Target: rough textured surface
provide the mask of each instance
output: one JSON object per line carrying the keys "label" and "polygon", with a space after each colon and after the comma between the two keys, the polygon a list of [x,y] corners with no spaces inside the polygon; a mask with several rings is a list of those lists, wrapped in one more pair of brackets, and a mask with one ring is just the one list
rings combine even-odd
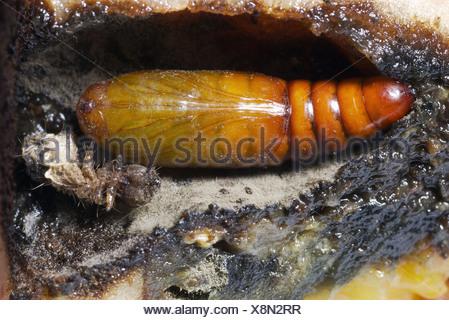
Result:
{"label": "rough textured surface", "polygon": [[[188,298],[234,299],[247,298],[301,298],[315,291],[343,286],[365,268],[378,265],[393,270],[404,254],[412,254],[416,244],[420,243],[443,257],[447,257],[449,192],[446,185],[449,173],[447,91],[440,86],[446,79],[449,58],[446,24],[449,15],[429,16],[413,4],[398,16],[397,5],[404,9],[404,2],[386,6],[384,1],[339,2],[305,1],[292,8],[291,3],[223,2],[217,8],[205,0],[184,12],[185,2],[168,2],[170,6],[154,5],[150,11],[132,11],[125,2],[109,2],[108,9],[102,4],[70,5],[67,1],[68,15],[59,7],[52,9],[30,1],[19,18],[16,51],[19,78],[15,84],[16,112],[16,141],[20,142],[26,134],[45,130],[56,134],[68,124],[79,134],[74,113],[75,104],[82,91],[90,84],[117,74],[140,69],[230,69],[261,72],[286,79],[305,78],[314,79],[383,73],[412,84],[418,95],[412,114],[385,132],[385,143],[379,150],[347,162],[332,160],[293,172],[291,163],[278,168],[237,171],[191,170],[160,170],[163,186],[153,202],[136,210],[119,210],[108,214],[97,208],[78,205],[77,201],[46,186],[40,187],[26,174],[23,162],[16,160],[13,210],[5,214],[13,283],[10,298]],[[408,150],[400,143],[388,144],[400,137]],[[12,186],[2,185],[4,192],[11,192]],[[437,6],[431,0],[426,7]]]}
{"label": "rough textured surface", "polygon": [[4,299],[8,297],[9,287],[9,273],[6,238],[3,227],[7,225],[3,219],[8,215],[11,206],[10,205],[13,200],[13,183],[10,178],[13,176],[13,144],[14,140],[13,135],[13,125],[14,103],[12,99],[13,84],[15,79],[15,74],[10,57],[11,49],[11,40],[15,30],[15,21],[14,16],[9,15],[3,3],[0,6],[0,105],[0,112],[2,116],[0,119],[0,127],[4,130],[2,138],[0,141],[0,179],[2,182],[0,184],[0,299]]}

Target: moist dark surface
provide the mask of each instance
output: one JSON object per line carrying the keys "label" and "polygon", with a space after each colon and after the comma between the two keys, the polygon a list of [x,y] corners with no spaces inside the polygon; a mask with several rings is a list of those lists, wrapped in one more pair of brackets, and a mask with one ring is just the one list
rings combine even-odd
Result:
{"label": "moist dark surface", "polygon": [[14,175],[14,145],[15,141],[13,128],[14,124],[14,108],[16,104],[13,98],[13,88],[16,77],[16,73],[13,66],[13,61],[12,57],[14,52],[12,40],[16,28],[16,24],[15,16],[10,14],[7,10],[5,4],[1,3],[0,6],[0,105],[0,127],[3,131],[0,141],[0,201],[0,299],[7,298],[9,289],[9,273],[6,241],[7,237],[5,231],[9,224],[8,220],[4,219],[10,212],[14,197],[14,188],[15,184],[12,178]]}

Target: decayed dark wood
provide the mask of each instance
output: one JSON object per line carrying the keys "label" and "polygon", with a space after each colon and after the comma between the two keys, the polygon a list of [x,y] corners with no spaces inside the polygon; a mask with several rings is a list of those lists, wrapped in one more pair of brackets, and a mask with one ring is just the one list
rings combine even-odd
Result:
{"label": "decayed dark wood", "polygon": [[14,146],[14,110],[13,87],[15,79],[15,71],[13,67],[11,53],[12,43],[15,30],[15,14],[8,6],[13,5],[8,0],[6,4],[0,3],[0,107],[0,127],[2,134],[0,140],[0,244],[0,299],[7,299],[9,296],[10,283],[8,249],[5,241],[7,237],[5,232],[10,221],[9,219],[13,204],[14,193],[13,188],[14,183],[13,178]]}

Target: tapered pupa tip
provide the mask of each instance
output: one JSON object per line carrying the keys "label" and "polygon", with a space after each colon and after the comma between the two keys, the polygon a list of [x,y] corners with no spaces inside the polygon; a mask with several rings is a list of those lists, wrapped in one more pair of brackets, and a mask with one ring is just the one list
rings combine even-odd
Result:
{"label": "tapered pupa tip", "polygon": [[388,78],[382,77],[371,77],[364,80],[363,85],[363,93],[365,101],[366,109],[371,119],[378,128],[382,129],[387,127],[407,114],[411,107],[414,98],[414,94],[409,86]]}

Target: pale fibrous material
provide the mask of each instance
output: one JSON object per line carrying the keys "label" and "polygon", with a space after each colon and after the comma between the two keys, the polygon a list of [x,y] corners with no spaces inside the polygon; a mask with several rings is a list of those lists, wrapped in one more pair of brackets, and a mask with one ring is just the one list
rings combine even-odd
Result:
{"label": "pale fibrous material", "polygon": [[86,149],[83,162],[78,160],[78,148],[71,133],[64,131],[58,134],[40,133],[25,137],[22,149],[22,156],[26,163],[29,172],[37,178],[41,175],[54,187],[59,191],[76,196],[80,201],[105,206],[108,212],[113,208],[117,197],[122,199],[128,206],[140,206],[149,202],[159,187],[160,183],[159,177],[154,169],[138,165],[123,165],[120,159],[112,161],[95,170],[92,149]]}

